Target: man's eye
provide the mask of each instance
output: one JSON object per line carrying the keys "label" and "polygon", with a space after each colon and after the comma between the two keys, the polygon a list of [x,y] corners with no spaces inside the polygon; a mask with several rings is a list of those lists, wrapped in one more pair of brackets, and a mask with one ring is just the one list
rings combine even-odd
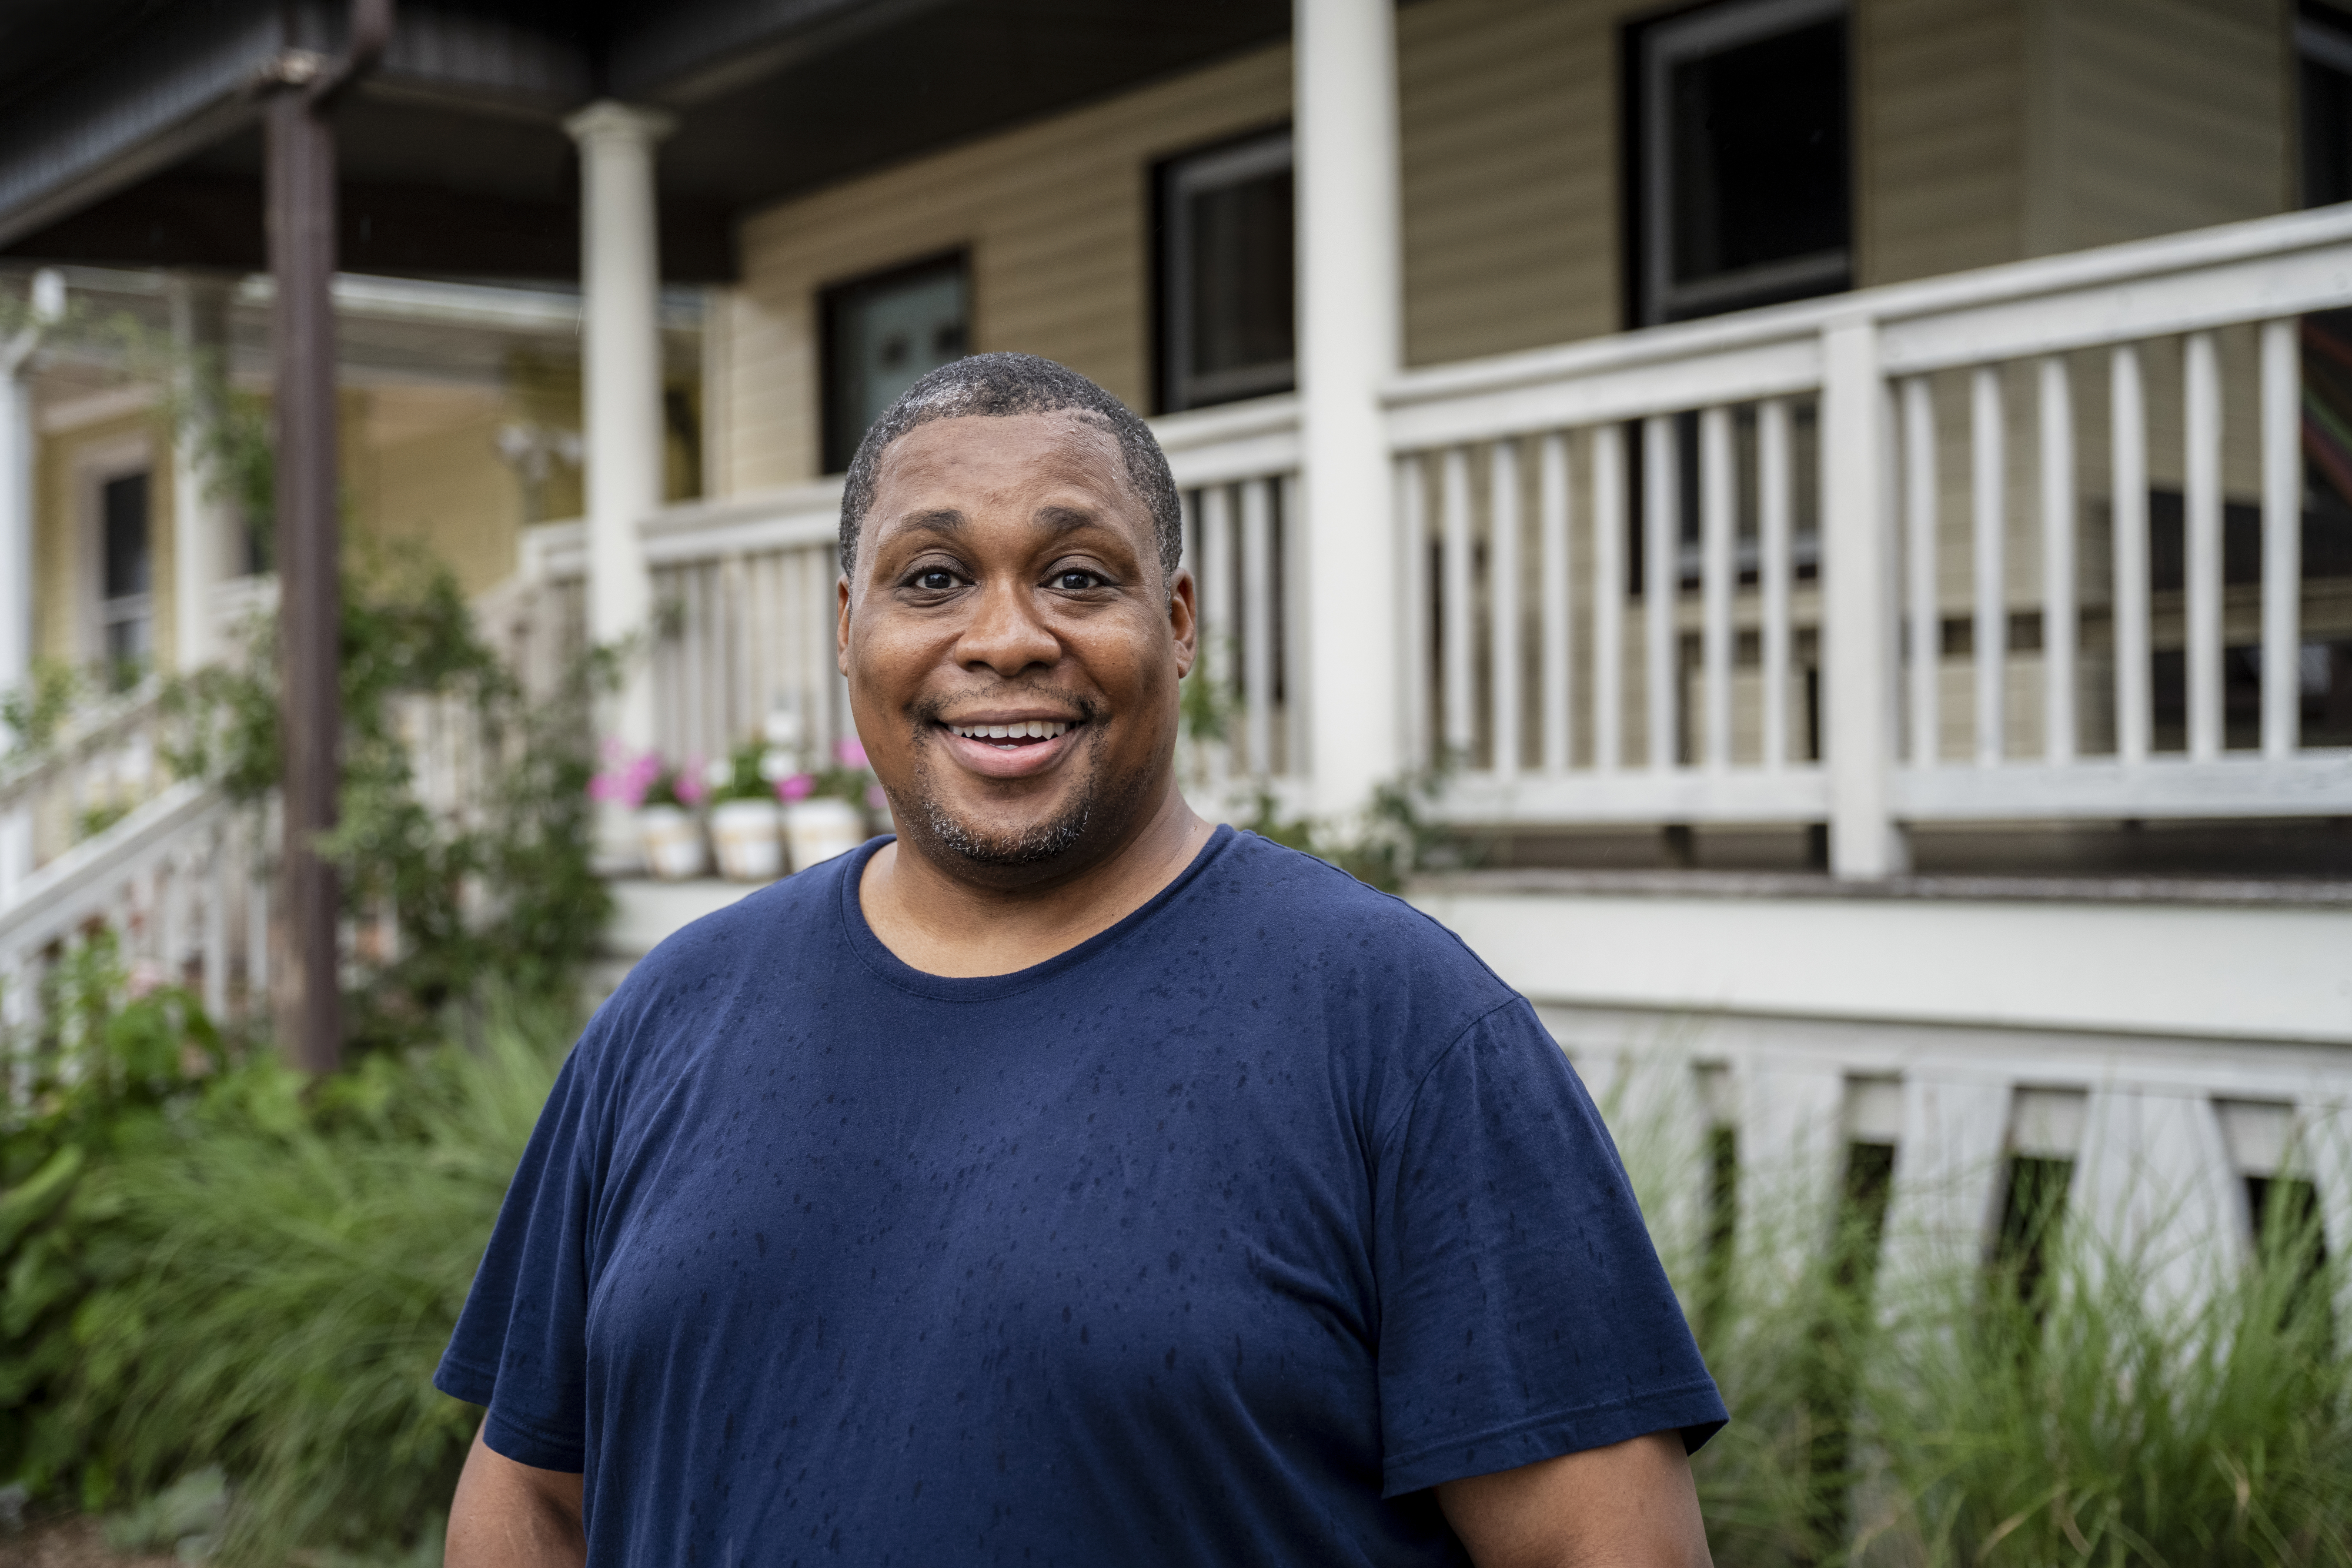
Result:
{"label": "man's eye", "polygon": [[911,585],[927,591],[945,591],[953,588],[955,581],[953,574],[945,569],[935,568],[924,570],[916,574]]}
{"label": "man's eye", "polygon": [[1067,591],[1082,591],[1100,585],[1102,580],[1093,572],[1078,569],[1070,569],[1055,573],[1052,580],[1055,588]]}

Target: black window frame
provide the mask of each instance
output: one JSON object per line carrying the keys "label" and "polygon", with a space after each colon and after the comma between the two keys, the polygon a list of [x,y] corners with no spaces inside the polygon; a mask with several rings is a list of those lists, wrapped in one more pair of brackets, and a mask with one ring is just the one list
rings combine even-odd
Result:
{"label": "black window frame", "polygon": [[[1850,0],[1712,0],[1626,23],[1622,37],[1623,214],[1626,319],[1630,327],[1646,327],[1845,291],[1854,286],[1856,154],[1853,9]],[[1844,28],[1845,243],[1832,249],[1754,266],[1695,283],[1675,284],[1671,275],[1674,249],[1669,74],[1677,63],[1741,47],[1832,20]]]}
{"label": "black window frame", "polygon": [[2352,134],[2340,139],[2333,157],[2333,191],[2315,189],[2324,175],[2315,153],[2316,121],[2321,112],[2315,91],[2315,73],[2326,72],[2339,79],[2334,85],[2347,123],[2344,129],[2352,133],[2352,14],[2309,0],[2302,0],[2294,17],[2296,102],[2295,111],[2296,202],[2303,209],[2352,200]]}
{"label": "black window frame", "polygon": [[1286,121],[1185,150],[1158,161],[1151,169],[1155,412],[1168,413],[1295,391],[1297,383],[1297,298],[1295,205],[1292,237],[1292,355],[1287,361],[1198,376],[1188,369],[1192,326],[1188,217],[1184,199],[1202,189],[1261,178],[1278,167],[1296,172],[1294,128]]}
{"label": "black window frame", "polygon": [[[155,486],[153,466],[143,465],[105,473],[97,480],[95,574],[100,658],[112,682],[120,685],[136,678],[152,659],[155,550]],[[119,564],[131,568],[135,582],[116,581],[118,549],[117,524],[129,518],[117,516],[117,496],[136,496],[136,525],[140,537]]]}
{"label": "black window frame", "polygon": [[964,298],[964,354],[975,352],[977,306],[969,246],[957,246],[821,286],[815,293],[820,342],[817,395],[820,416],[820,467],[826,476],[845,473],[868,425],[858,423],[854,432],[842,382],[845,369],[841,325],[845,310],[865,298],[914,282],[927,275],[952,271],[961,275]]}

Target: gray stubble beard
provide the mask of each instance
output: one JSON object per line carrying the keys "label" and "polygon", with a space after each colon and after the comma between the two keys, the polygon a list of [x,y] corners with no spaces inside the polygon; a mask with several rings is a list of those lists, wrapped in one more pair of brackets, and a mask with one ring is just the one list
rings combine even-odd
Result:
{"label": "gray stubble beard", "polygon": [[[1013,835],[986,834],[951,814],[933,789],[927,745],[918,747],[915,772],[915,810],[928,839],[976,865],[1007,869],[1032,866],[1055,860],[1082,845],[1106,801],[1100,785],[1099,764],[1090,750],[1085,777],[1073,800],[1052,818]],[[1129,804],[1123,797],[1113,804]]]}

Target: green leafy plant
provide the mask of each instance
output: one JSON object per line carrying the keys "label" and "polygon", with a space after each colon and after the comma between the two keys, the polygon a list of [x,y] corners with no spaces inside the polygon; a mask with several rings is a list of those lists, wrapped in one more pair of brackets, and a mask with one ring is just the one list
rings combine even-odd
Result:
{"label": "green leafy plant", "polygon": [[1265,837],[1321,857],[1372,886],[1399,893],[1412,873],[1440,864],[1459,865],[1475,847],[1429,821],[1426,809],[1443,790],[1453,770],[1449,761],[1430,768],[1413,771],[1377,784],[1368,804],[1351,818],[1333,821],[1286,817],[1277,796],[1261,786],[1244,799],[1248,809],[1239,824]]}
{"label": "green leafy plant", "polygon": [[36,658],[25,683],[0,695],[0,728],[5,731],[8,761],[22,761],[49,747],[59,729],[93,686],[88,672],[66,662],[45,656]]}
{"label": "green leafy plant", "polygon": [[[527,695],[481,639],[452,575],[419,552],[363,553],[343,580],[342,695],[345,726],[338,825],[320,847],[340,867],[345,908],[356,919],[390,912],[398,936],[388,955],[363,959],[345,1005],[352,1045],[360,1051],[436,1038],[448,1008],[474,1006],[488,982],[545,997],[566,993],[591,956],[611,904],[590,862],[591,705],[610,674],[607,660],[580,660],[551,693]],[[215,779],[236,799],[257,803],[280,777],[276,656],[265,627],[240,664],[211,667],[167,685],[164,699],[184,737],[166,758],[177,773]],[[479,763],[474,798],[456,811],[430,807],[416,789],[415,741],[404,725],[423,703],[438,703]]]}
{"label": "green leafy plant", "polygon": [[[2346,1284],[2345,1261],[2326,1256],[2317,1216],[2273,1207],[2254,1258],[2241,1270],[2212,1260],[2202,1294],[2171,1295],[2155,1243],[2116,1245],[2090,1225],[2056,1223],[2056,1208],[2031,1218],[2042,1241],[2040,1274],[1919,1237],[1882,1236],[1853,1182],[1830,1212],[1790,1185],[1745,1195],[1735,1237],[1717,1231],[1704,1213],[1704,1149],[1676,1145],[1659,1118],[1629,1114],[1621,1086],[1604,1096],[1647,1215],[1733,1418],[1693,1461],[1716,1563],[1728,1568],[1885,1563],[1892,1567],[2302,1568],[2352,1563],[2352,1348],[2334,1313]],[[1905,1268],[1888,1275],[1875,1260],[1899,1252]]]}
{"label": "green leafy plant", "polygon": [[0,1260],[6,1286],[0,1306],[0,1473],[20,1473],[42,1490],[78,1448],[73,1427],[59,1412],[60,1391],[79,1363],[71,1320],[94,1283],[91,1251],[104,1228],[85,1202],[91,1176],[159,1136],[169,1114],[204,1077],[227,1065],[223,1041],[191,998],[176,988],[158,988],[133,998],[114,936],[103,929],[68,948],[43,982],[46,1022],[39,1035],[8,1041],[16,1066],[18,1099],[0,1118]]}
{"label": "green leafy plant", "polygon": [[709,770],[707,804],[715,805],[740,800],[777,801],[778,783],[791,772],[789,756],[780,749],[753,741],[736,746],[726,758],[713,762]]}
{"label": "green leafy plant", "polygon": [[509,1014],[473,1050],[447,1047],[404,1060],[379,1054],[319,1092],[266,1057],[208,1082],[161,1133],[89,1176],[81,1207],[102,1224],[89,1248],[96,1285],[74,1315],[76,1361],[62,1413],[84,1442],[82,1494],[143,1496],[197,1460],[220,1465],[236,1486],[221,1544],[224,1562],[278,1564],[298,1545],[359,1551],[408,1543],[445,1504],[479,1414],[432,1390],[429,1378],[461,1305],[509,1176],[551,1085],[569,1019]]}

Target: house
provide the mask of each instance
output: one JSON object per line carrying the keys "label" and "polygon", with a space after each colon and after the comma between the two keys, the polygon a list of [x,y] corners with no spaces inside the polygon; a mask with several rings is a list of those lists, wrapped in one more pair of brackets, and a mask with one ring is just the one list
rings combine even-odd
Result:
{"label": "house", "polygon": [[[1892,1230],[1992,1248],[2036,1183],[2061,1178],[2091,1223],[2163,1249],[2187,1283],[2251,1249],[2272,1192],[2295,1193],[2352,1248],[2352,11],[2282,0],[1729,0],[1663,9],[1603,0],[1315,0],[1143,9],[1087,0],[618,5],[597,26],[480,0],[404,9],[391,53],[341,115],[344,267],[372,273],[532,280],[583,273],[584,515],[523,528],[503,605],[527,641],[658,630],[612,719],[625,741],[709,755],[783,709],[821,739],[847,722],[830,646],[836,476],[867,420],[923,369],[973,350],[1025,349],[1073,364],[1154,416],[1188,497],[1214,680],[1235,716],[1203,764],[1203,805],[1266,793],[1282,812],[1345,825],[1382,782],[1423,779],[1465,856],[1412,892],[1538,1004],[1599,1088],[1672,1129],[1727,1218],[1783,1188],[1823,1222],[1837,1202],[1873,1201]],[[341,37],[333,8],[217,0],[81,29],[47,2],[23,6],[0,157],[0,251],[25,263],[252,269],[259,262],[255,95]],[[702,286],[698,498],[665,506],[656,329],[661,281]]]}

